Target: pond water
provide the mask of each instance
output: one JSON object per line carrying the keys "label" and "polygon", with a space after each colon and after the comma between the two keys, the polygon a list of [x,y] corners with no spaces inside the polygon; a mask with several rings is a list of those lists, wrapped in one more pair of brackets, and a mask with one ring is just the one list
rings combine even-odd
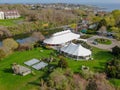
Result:
{"label": "pond water", "polygon": [[[28,43],[33,43],[39,40],[36,38],[30,37],[26,37],[28,38],[16,39],[17,42],[21,44]],[[0,41],[0,48],[2,45],[2,41]]]}

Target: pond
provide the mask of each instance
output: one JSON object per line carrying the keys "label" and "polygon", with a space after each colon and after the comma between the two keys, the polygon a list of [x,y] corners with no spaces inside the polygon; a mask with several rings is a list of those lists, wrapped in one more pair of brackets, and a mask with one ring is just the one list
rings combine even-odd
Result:
{"label": "pond", "polygon": [[[15,36],[11,37],[14,38],[18,43],[22,44],[27,43],[33,43],[37,41],[39,39],[31,37],[31,34],[33,33],[25,33],[27,34],[22,34]],[[2,40],[4,40],[6,38],[2,38],[4,39],[1,39],[0,44],[0,48],[2,45]]]}
{"label": "pond", "polygon": [[[17,35],[16,35],[11,38],[14,38],[17,42],[21,44],[26,43],[33,43],[39,40],[40,39],[36,38],[31,37],[31,36],[34,31],[32,31],[28,33],[24,33]],[[50,30],[52,29],[48,30],[50,29],[46,30],[41,31],[41,32],[45,37],[49,37],[51,35],[56,32],[62,31],[63,29],[62,28],[56,29],[57,28],[54,29]],[[8,37],[2,37],[4,38],[0,38],[0,48],[2,45],[2,40],[3,40]],[[48,32],[47,33],[47,34],[44,33]]]}
{"label": "pond", "polygon": [[[21,44],[28,43],[33,43],[37,41],[38,39],[31,37],[26,37],[28,38],[16,39],[17,42]],[[0,48],[2,45],[2,41],[0,41]]]}

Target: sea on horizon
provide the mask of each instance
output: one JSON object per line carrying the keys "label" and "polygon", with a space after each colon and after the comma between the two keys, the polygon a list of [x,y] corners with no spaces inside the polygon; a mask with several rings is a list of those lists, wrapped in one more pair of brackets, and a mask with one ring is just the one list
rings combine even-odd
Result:
{"label": "sea on horizon", "polygon": [[[78,3],[74,2],[74,3],[67,2],[65,3],[72,4],[78,4],[87,5],[91,5],[101,8],[106,11],[111,11],[117,9],[119,9],[120,11],[120,3],[90,3],[92,2],[84,3]],[[22,4],[39,4],[37,3],[41,4],[43,3],[39,1],[37,2],[31,1],[33,2],[26,2],[28,1],[24,2],[16,2],[18,1],[14,2],[10,2],[8,1],[7,3],[3,2],[0,2],[0,4],[19,4],[17,3]],[[47,2],[46,4],[54,3],[58,3],[56,2]],[[62,2],[61,1],[61,3],[62,3]],[[44,4],[45,4],[45,3],[44,2]]]}

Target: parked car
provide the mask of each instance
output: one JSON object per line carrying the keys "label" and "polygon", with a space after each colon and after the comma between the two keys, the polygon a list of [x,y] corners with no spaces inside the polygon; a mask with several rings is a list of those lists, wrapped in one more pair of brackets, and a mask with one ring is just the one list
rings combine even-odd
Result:
{"label": "parked car", "polygon": [[94,41],[93,40],[92,44],[97,45],[98,45],[98,42]]}

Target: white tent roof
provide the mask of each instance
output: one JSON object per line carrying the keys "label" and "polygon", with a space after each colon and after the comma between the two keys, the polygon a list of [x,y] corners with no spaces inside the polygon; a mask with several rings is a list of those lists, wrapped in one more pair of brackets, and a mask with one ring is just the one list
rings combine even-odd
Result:
{"label": "white tent roof", "polygon": [[67,31],[63,31],[53,34],[52,37],[48,38],[50,39],[46,39],[45,38],[44,43],[49,44],[63,44],[69,41],[71,41],[75,39],[77,39],[81,36],[80,35],[73,33],[69,30],[65,30]]}
{"label": "white tent roof", "polygon": [[78,56],[86,56],[91,55],[92,52],[88,49],[85,48],[80,45],[75,44],[71,43],[69,45],[61,48],[61,52],[62,51],[71,55]]}
{"label": "white tent roof", "polygon": [[48,64],[44,62],[41,62],[32,66],[34,69],[39,70],[47,66]]}
{"label": "white tent roof", "polygon": [[32,66],[32,65],[37,63],[41,61],[39,60],[34,58],[28,61],[24,62],[25,65]]}

